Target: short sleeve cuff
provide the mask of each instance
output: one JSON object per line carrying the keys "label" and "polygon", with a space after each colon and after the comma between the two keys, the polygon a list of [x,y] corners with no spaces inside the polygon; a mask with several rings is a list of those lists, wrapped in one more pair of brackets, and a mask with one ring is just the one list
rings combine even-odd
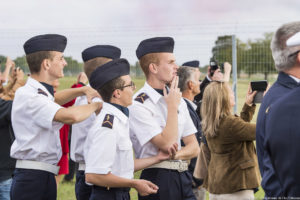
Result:
{"label": "short sleeve cuff", "polygon": [[54,121],[54,118],[58,110],[62,108],[61,106],[53,102],[53,103],[48,105],[49,113],[49,121],[48,128],[50,129],[54,128],[55,129],[60,129],[63,125],[63,123],[57,122]]}
{"label": "short sleeve cuff", "polygon": [[87,166],[85,170],[85,173],[89,173],[102,174],[107,174],[112,171],[111,168],[99,168],[89,167]]}
{"label": "short sleeve cuff", "polygon": [[160,129],[156,129],[154,130],[150,132],[148,132],[150,133],[146,135],[144,134],[140,136],[137,136],[141,145],[142,146],[148,142],[154,137],[161,133],[163,131]]}

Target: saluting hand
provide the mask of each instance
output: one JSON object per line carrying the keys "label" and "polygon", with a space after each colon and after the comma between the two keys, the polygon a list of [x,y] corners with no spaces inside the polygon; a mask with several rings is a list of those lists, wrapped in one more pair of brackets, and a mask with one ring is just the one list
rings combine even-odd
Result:
{"label": "saluting hand", "polygon": [[164,96],[164,97],[168,107],[172,107],[177,109],[180,103],[182,95],[179,88],[178,87],[178,83],[179,79],[178,76],[175,76],[172,81],[169,90],[168,94],[165,87],[163,90]]}
{"label": "saluting hand", "polygon": [[134,187],[141,196],[146,196],[148,195],[157,193],[158,189],[158,186],[157,186],[151,182],[146,180],[140,179],[136,179],[136,183]]}

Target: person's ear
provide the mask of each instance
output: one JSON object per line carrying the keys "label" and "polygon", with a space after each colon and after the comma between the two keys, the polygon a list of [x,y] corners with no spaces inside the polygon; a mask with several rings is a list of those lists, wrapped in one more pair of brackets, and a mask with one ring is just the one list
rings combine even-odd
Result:
{"label": "person's ear", "polygon": [[112,97],[119,99],[121,96],[120,90],[119,89],[115,89],[117,90],[114,90]]}
{"label": "person's ear", "polygon": [[192,81],[188,81],[187,83],[189,91],[190,89],[191,91],[194,87],[194,85]]}
{"label": "person's ear", "polygon": [[49,69],[51,65],[50,64],[50,60],[48,59],[44,59],[41,64],[41,69],[44,69],[45,71],[49,70]]}
{"label": "person's ear", "polygon": [[158,73],[158,69],[156,64],[154,63],[150,63],[149,66],[149,72],[156,74]]}

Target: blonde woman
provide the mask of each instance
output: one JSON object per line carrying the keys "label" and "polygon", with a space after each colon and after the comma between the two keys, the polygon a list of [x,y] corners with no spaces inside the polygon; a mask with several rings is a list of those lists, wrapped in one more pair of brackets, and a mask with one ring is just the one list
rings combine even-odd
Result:
{"label": "blonde woman", "polygon": [[204,183],[209,193],[210,200],[228,199],[235,200],[239,200],[254,199],[254,194],[253,190],[259,186],[260,178],[255,147],[253,142],[255,139],[255,133],[256,125],[249,123],[252,118],[255,111],[255,106],[253,103],[253,99],[256,93],[249,88],[246,96],[246,100],[241,113],[241,117],[231,114],[232,108],[235,104],[233,92],[227,83],[221,82],[213,82],[207,86],[204,92],[201,109],[202,123],[203,133],[206,135],[208,146],[211,152],[211,159],[208,168],[208,176]]}

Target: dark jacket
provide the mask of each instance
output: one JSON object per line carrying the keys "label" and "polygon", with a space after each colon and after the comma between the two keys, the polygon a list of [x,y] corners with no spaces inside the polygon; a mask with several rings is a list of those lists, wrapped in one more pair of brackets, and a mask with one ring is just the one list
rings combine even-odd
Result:
{"label": "dark jacket", "polygon": [[12,130],[11,121],[11,117],[12,101],[6,101],[2,99],[0,99],[0,138],[1,136],[0,143],[0,181],[3,181],[8,179],[12,177],[12,174],[15,168],[15,159],[10,158],[10,149],[14,139],[14,135]]}
{"label": "dark jacket", "polygon": [[200,85],[200,93],[197,95],[196,95],[194,99],[196,102],[200,102],[202,99],[205,89],[210,82],[207,78],[206,76],[205,78]]}
{"label": "dark jacket", "polygon": [[[194,124],[197,130],[197,133],[195,135],[199,145],[200,146],[202,135],[202,130],[201,123],[200,119],[198,115],[191,104],[188,100],[184,99],[187,105],[189,112],[189,113]],[[190,163],[189,166],[189,171],[192,175],[193,174],[195,167],[197,158],[193,158]],[[182,144],[182,146],[184,146],[183,142],[181,142]],[[193,180],[196,182],[197,182],[197,180]],[[201,179],[201,183],[202,185],[202,181]]]}
{"label": "dark jacket", "polygon": [[281,194],[273,197],[284,197],[288,199],[287,197],[294,197],[299,199],[300,195],[300,159],[299,161],[300,147],[299,143],[300,139],[300,122],[299,124],[300,116],[300,86],[290,92],[270,106],[266,114],[265,125],[266,129],[265,134],[265,150],[271,161],[273,169],[277,179],[280,184],[280,188]]}
{"label": "dark jacket", "polygon": [[259,165],[260,171],[262,178],[262,182],[261,184],[264,190],[267,197],[282,196],[283,195],[280,184],[279,180],[272,165],[270,157],[271,157],[268,152],[265,145],[265,123],[266,111],[268,107],[289,92],[294,88],[298,86],[297,82],[288,75],[282,72],[280,72],[276,81],[269,90],[264,97],[258,114],[256,126],[256,145]]}
{"label": "dark jacket", "polygon": [[258,187],[260,182],[260,178],[255,147],[253,140],[255,140],[255,124],[250,124],[249,122],[252,118],[255,110],[255,106],[249,106],[245,104],[241,113],[241,117],[232,115],[222,118],[215,137],[206,137],[209,148],[211,152],[211,159],[208,168],[208,175],[205,180],[204,185],[210,193],[217,194],[233,193],[243,189],[253,189]]}

